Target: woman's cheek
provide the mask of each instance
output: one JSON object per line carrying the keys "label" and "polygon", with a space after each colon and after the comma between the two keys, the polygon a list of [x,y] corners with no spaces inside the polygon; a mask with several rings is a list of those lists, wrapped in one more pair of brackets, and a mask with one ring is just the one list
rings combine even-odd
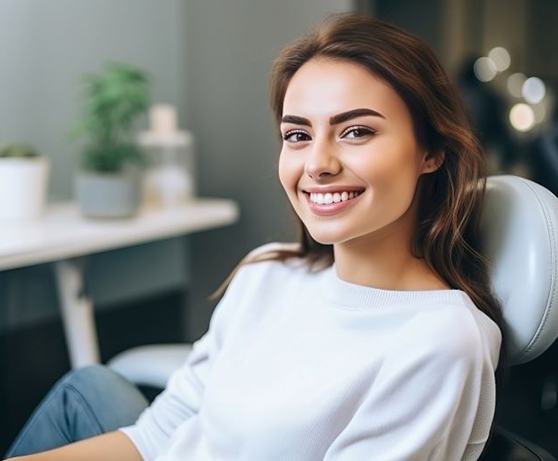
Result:
{"label": "woman's cheek", "polygon": [[401,167],[401,168],[395,177],[397,179],[390,184],[386,184],[386,195],[388,196],[391,203],[391,207],[397,218],[402,215],[408,210],[412,203],[416,187],[416,178],[413,170],[410,168]]}
{"label": "woman's cheek", "polygon": [[386,149],[381,155],[371,155],[368,165],[360,168],[361,172],[368,171],[362,179],[367,182],[369,187],[374,190],[374,205],[377,211],[382,210],[383,214],[390,215],[395,218],[404,213],[411,204],[416,184],[416,177],[412,162],[398,154],[401,152],[393,152]]}
{"label": "woman's cheek", "polygon": [[288,193],[288,182],[287,167],[286,162],[285,155],[282,150],[279,158],[278,169],[279,179],[282,186],[284,190]]}
{"label": "woman's cheek", "polygon": [[282,152],[280,156],[278,168],[279,172],[279,178],[282,186],[286,194],[292,202],[295,198],[298,184],[299,180],[299,176],[297,176],[297,166],[293,159],[289,158],[288,154]]}

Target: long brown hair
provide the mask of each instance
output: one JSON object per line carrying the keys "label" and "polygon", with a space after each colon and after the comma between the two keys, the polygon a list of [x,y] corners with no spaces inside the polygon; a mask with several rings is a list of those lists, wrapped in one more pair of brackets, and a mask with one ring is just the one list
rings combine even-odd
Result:
{"label": "long brown hair", "polygon": [[[501,306],[491,291],[486,258],[480,253],[479,224],[486,183],[486,161],[484,153],[473,133],[458,93],[431,49],[419,38],[397,27],[361,14],[331,14],[312,32],[302,37],[283,49],[273,64],[270,82],[271,106],[279,127],[282,114],[284,97],[291,78],[304,63],[317,56],[353,62],[361,65],[390,84],[406,104],[411,114],[415,136],[420,146],[430,153],[443,151],[445,155],[443,163],[435,172],[421,175],[417,184],[418,210],[416,231],[412,243],[412,253],[422,259],[452,288],[464,291],[479,309],[496,322],[503,334]],[[333,247],[315,241],[295,212],[295,218],[299,226],[299,245],[297,249],[274,250],[254,258],[244,258],[211,298],[221,295],[240,265],[265,260],[283,260],[294,257],[304,259],[311,268],[318,263],[329,267],[333,262]],[[505,356],[503,340],[500,355],[500,370]]]}

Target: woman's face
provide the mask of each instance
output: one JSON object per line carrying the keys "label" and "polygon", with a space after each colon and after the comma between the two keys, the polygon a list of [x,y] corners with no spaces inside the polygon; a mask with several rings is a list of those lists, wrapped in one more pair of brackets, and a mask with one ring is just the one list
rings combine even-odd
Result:
{"label": "woman's face", "polygon": [[404,102],[388,84],[360,65],[348,61],[314,58],[303,65],[292,77],[285,95],[281,128],[283,140],[279,163],[279,177],[293,207],[313,238],[323,244],[342,243],[371,235],[395,222],[404,215],[412,203],[418,179],[421,174],[436,169],[433,160],[426,160],[426,153],[418,146],[414,135],[411,116]]}

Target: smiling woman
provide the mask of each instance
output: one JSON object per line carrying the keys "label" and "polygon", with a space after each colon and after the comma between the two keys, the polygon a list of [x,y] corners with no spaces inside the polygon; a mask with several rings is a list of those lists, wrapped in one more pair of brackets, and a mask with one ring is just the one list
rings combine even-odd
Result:
{"label": "smiling woman", "polygon": [[[407,264],[410,256],[408,246],[400,244],[403,236],[408,242],[416,217],[415,189],[420,175],[434,171],[443,162],[443,152],[435,152],[431,155],[418,143],[414,135],[412,117],[406,105],[393,88],[361,65],[353,62],[323,57],[316,57],[303,64],[292,78],[285,94],[281,124],[283,143],[279,164],[279,176],[294,209],[314,239],[322,244],[333,244],[338,272],[343,278],[378,287],[406,289],[400,284],[421,282],[426,289],[430,280],[417,280],[416,268]],[[396,271],[373,270],[372,264],[383,264],[382,248],[386,248],[387,238],[395,245],[389,245],[392,263],[400,266]],[[370,269],[367,273],[368,280],[355,280],[359,277],[353,272],[362,270],[352,263],[355,254],[361,255],[361,259]],[[360,192],[358,199],[342,203],[340,194],[351,189]],[[316,200],[309,199],[305,193],[311,191],[317,194]],[[373,234],[383,231],[385,238],[374,239]],[[424,274],[433,273],[424,265]],[[406,270],[412,271],[412,276],[407,277]],[[326,215],[329,219],[315,219]],[[386,275],[397,279],[386,279]]]}
{"label": "smiling woman", "polygon": [[[418,38],[394,26],[366,17],[354,15],[333,15],[315,30],[284,49],[274,63],[271,79],[271,102],[282,140],[278,171],[280,180],[300,226],[300,240],[296,248],[277,247],[248,258],[240,264],[300,261],[312,272],[334,274],[333,281],[324,275],[336,295],[334,299],[347,308],[365,307],[376,314],[369,332],[372,346],[366,359],[369,372],[379,358],[383,365],[370,374],[374,383],[367,388],[369,405],[363,404],[328,449],[326,459],[438,459],[443,460],[478,459],[489,437],[495,407],[496,379],[500,379],[505,352],[500,305],[489,287],[486,261],[479,251],[478,228],[486,181],[485,157],[470,128],[459,95],[431,50]],[[380,352],[377,327],[389,318],[395,323],[381,333],[390,338],[392,350]],[[467,308],[448,313],[455,300],[437,297],[462,294]],[[396,306],[407,306],[406,315],[394,322]],[[312,288],[309,276],[301,285],[299,297]],[[469,344],[456,355],[445,355],[464,341]],[[465,327],[470,313],[475,320],[471,337]],[[426,321],[424,314],[435,306],[442,308]],[[440,378],[456,372],[456,381]],[[346,360],[355,352],[347,346]],[[385,318],[374,309],[385,308]],[[468,360],[470,368],[456,365]],[[414,353],[431,348],[431,354]],[[286,284],[297,278],[293,271]],[[422,402],[420,411],[412,402]]]}
{"label": "smiling woman", "polygon": [[[500,307],[490,290],[485,259],[479,254],[478,223],[485,185],[484,157],[468,125],[457,94],[434,55],[421,40],[393,26],[361,15],[330,16],[318,29],[285,48],[274,63],[271,80],[272,106],[283,143],[278,164],[279,178],[301,230],[300,242],[263,245],[245,257],[217,292],[227,289],[212,315],[209,331],[196,342],[184,365],[173,373],[164,392],[135,420],[113,432],[53,451],[51,459],[79,459],[108,459],[119,448],[124,454],[118,459],[177,460],[308,460],[347,461],[374,460],[453,461],[478,459],[490,435],[495,406],[497,365],[503,352]],[[49,422],[47,409],[38,411],[36,419]],[[79,439],[66,425],[58,431]],[[99,387],[109,380],[98,370]],[[84,456],[97,446],[96,457]]]}

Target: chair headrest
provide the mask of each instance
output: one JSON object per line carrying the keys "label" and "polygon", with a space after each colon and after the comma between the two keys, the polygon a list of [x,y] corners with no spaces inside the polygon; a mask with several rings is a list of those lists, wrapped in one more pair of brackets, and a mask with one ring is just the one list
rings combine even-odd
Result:
{"label": "chair headrest", "polygon": [[554,341],[558,335],[558,198],[541,185],[524,178],[508,175],[487,177],[486,199],[483,208],[480,228],[482,251],[489,259],[489,270],[493,292],[502,304],[504,321],[508,340],[508,358],[511,364],[525,363],[542,354]]}

